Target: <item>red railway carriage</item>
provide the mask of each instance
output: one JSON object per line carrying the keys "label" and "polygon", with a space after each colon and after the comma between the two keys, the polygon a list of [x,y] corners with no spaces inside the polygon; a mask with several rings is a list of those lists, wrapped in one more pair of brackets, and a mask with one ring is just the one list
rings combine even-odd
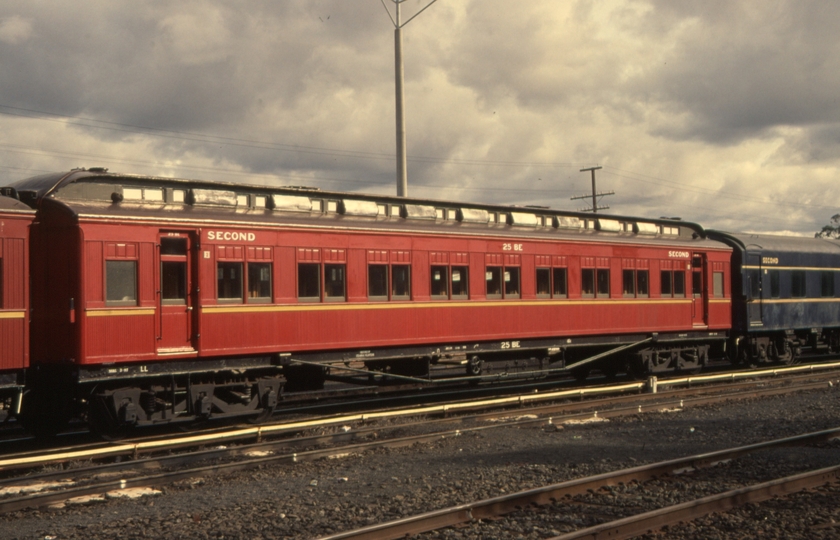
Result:
{"label": "red railway carriage", "polygon": [[[622,369],[630,357],[637,370],[697,369],[707,361],[710,345],[724,342],[730,324],[729,247],[706,239],[700,226],[679,221],[602,217],[540,209],[451,203],[112,174],[97,169],[23,180],[14,187],[39,211],[33,231],[34,334],[46,337],[33,343],[33,363],[54,382],[59,371],[74,382],[94,409],[94,416],[108,424],[145,423],[198,416],[252,413],[273,407],[284,383],[287,391],[320,388],[332,364],[406,375],[426,374],[429,363],[455,356],[474,376],[528,350],[540,367],[570,364],[585,371],[596,354],[604,371]],[[635,356],[616,353],[629,347]]]}
{"label": "red railway carriage", "polygon": [[[14,198],[0,195],[0,410],[4,415],[12,411],[19,410],[24,384],[23,370],[29,366],[29,281],[28,277],[29,231],[35,212],[27,206]],[[8,189],[9,196],[14,192]]]}

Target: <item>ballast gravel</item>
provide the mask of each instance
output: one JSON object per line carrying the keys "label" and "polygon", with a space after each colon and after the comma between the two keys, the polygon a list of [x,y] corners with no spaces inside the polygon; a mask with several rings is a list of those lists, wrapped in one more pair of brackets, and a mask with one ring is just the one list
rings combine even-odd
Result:
{"label": "ballast gravel", "polygon": [[[466,433],[459,437],[405,448],[376,450],[343,458],[274,466],[223,476],[178,482],[137,498],[115,497],[54,509],[28,510],[0,516],[0,539],[223,538],[264,539],[313,538],[428,511],[618,469],[840,426],[840,392],[832,388],[820,391],[635,416],[560,428],[508,427]],[[810,469],[840,464],[840,444],[828,444],[803,450],[785,449],[765,452],[749,460],[732,462],[724,469],[699,471],[690,481],[673,478],[642,486],[621,486],[541,509],[525,509],[508,519],[437,531],[425,538],[548,538],[590,525],[732,488]],[[738,509],[667,529],[646,538],[834,538],[840,536],[840,488],[829,487]]]}

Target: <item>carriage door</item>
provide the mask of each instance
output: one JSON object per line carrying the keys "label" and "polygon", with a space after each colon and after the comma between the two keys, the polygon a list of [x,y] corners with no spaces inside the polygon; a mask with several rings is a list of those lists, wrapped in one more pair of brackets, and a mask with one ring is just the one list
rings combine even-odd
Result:
{"label": "carriage door", "polygon": [[706,284],[706,257],[704,253],[694,253],[692,257],[692,268],[693,326],[708,326],[707,309],[707,305],[708,292]]}
{"label": "carriage door", "polygon": [[746,263],[743,265],[744,293],[747,302],[747,314],[750,326],[759,326],[763,325],[763,321],[762,304],[761,299],[763,286],[762,281],[762,270],[761,265],[762,259],[760,251],[746,251]]}
{"label": "carriage door", "polygon": [[193,241],[189,232],[161,232],[159,238],[159,279],[157,288],[159,313],[158,341],[157,348],[159,354],[186,352],[193,352],[192,331],[193,318],[192,279],[190,256]]}

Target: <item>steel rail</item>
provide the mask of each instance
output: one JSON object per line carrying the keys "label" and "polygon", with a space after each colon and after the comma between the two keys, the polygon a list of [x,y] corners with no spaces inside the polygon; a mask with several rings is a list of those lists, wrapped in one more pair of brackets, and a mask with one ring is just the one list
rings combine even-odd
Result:
{"label": "steel rail", "polygon": [[[840,437],[840,428],[833,429],[686,457],[578,479],[475,502],[464,504],[401,519],[322,537],[319,540],[381,540],[402,538],[408,535],[418,534],[506,514],[528,505],[545,505],[560,499],[596,490],[602,487],[643,481],[671,474],[676,474],[713,465],[759,451],[774,448],[819,443]],[[614,538],[606,535],[594,538]]]}
{"label": "steel rail", "polygon": [[[702,404],[742,397],[748,398],[755,394],[773,394],[790,390],[790,388],[774,388],[747,394],[743,392],[692,399],[673,397],[653,403],[603,411],[586,412],[558,417],[522,417],[521,413],[514,415],[518,418],[493,424],[364,443],[335,448],[313,450],[305,452],[246,459],[239,462],[194,468],[151,476],[130,478],[68,488],[60,492],[42,493],[0,500],[0,513],[31,507],[43,506],[78,497],[100,494],[119,489],[154,486],[183,479],[229,471],[243,470],[272,463],[291,463],[333,457],[344,457],[376,448],[399,447],[457,437],[465,433],[476,432],[504,427],[531,425],[554,425],[582,419],[618,417],[696,404]],[[94,472],[115,471],[162,466],[167,463],[174,464],[241,455],[258,450],[275,450],[284,446],[314,444],[364,436],[368,432],[375,432],[377,428],[332,435],[321,435],[303,439],[285,440],[272,443],[264,442],[249,446],[223,450],[212,450],[88,468],[62,471],[4,481],[0,484],[9,484],[15,482],[63,478]],[[464,421],[448,419],[434,422]],[[406,426],[389,426],[398,429]],[[824,385],[815,382],[818,388]],[[492,416],[484,413],[483,418]]]}
{"label": "steel rail", "polygon": [[[298,432],[308,429],[325,428],[350,424],[364,424],[378,419],[440,414],[445,417],[454,412],[465,412],[483,408],[515,406],[520,408],[506,416],[538,415],[565,413],[586,409],[601,410],[604,417],[609,416],[607,408],[629,401],[643,402],[660,401],[655,407],[670,406],[684,407],[686,401],[693,405],[720,401],[720,397],[700,401],[696,398],[685,397],[673,402],[663,401],[685,393],[677,390],[657,394],[627,395],[593,401],[534,406],[527,409],[521,408],[537,401],[578,397],[582,398],[587,395],[638,390],[640,382],[627,385],[611,386],[516,396],[485,400],[478,400],[447,404],[347,415],[215,432],[172,438],[100,445],[92,448],[72,449],[62,449],[45,453],[14,455],[0,460],[0,471],[9,471],[83,459],[96,459],[120,456],[136,457],[156,451],[173,450],[205,445],[247,440],[262,441],[265,436]],[[737,383],[733,386],[695,388],[690,391],[697,393],[724,391],[723,396],[731,400],[818,389],[824,386],[825,381],[797,386],[783,386],[777,389],[767,388],[747,394],[741,391],[757,383]],[[505,416],[504,410],[463,417],[455,421],[479,420]],[[653,410],[640,402],[637,413]],[[809,378],[810,374],[796,378]]]}
{"label": "steel rail", "polygon": [[694,520],[714,512],[724,512],[751,503],[758,503],[779,496],[785,496],[808,489],[819,487],[827,484],[840,482],[840,466],[832,466],[733,490],[606,523],[554,537],[550,540],[579,540],[583,539],[600,540],[606,539],[621,540],[658,530],[666,526]]}

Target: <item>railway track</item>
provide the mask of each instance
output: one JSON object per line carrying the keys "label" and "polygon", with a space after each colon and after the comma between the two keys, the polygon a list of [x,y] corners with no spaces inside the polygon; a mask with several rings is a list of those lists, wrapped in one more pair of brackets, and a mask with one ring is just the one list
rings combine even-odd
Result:
{"label": "railway track", "polygon": [[[825,388],[836,383],[837,373],[827,371],[820,374],[803,374],[776,381],[729,382],[723,386],[697,387],[697,381],[680,380],[681,389],[654,393],[638,394],[636,383],[604,387],[506,397],[493,400],[467,401],[431,406],[345,415],[170,438],[99,445],[7,457],[0,461],[0,469],[8,477],[0,482],[0,512],[50,505],[73,499],[133,488],[147,488],[186,479],[226,473],[280,463],[291,463],[363,453],[376,448],[407,446],[513,425],[556,426],[560,424],[696,406],[712,403]],[[395,435],[407,429],[420,433],[408,437]],[[603,393],[619,394],[601,399],[585,399]],[[33,469],[46,467],[51,471],[32,474]],[[107,462],[81,466],[77,464],[101,460]],[[430,420],[416,421],[418,417],[434,417]],[[398,419],[415,419],[397,424]],[[370,423],[384,420],[384,425]]]}
{"label": "railway track", "polygon": [[[840,437],[840,428],[828,430],[661,462],[573,480],[456,506],[324,537],[320,540],[385,540],[420,534],[455,526],[474,525],[467,535],[482,537],[482,523],[507,515],[526,512],[536,506],[547,508],[556,513],[581,514],[573,507],[595,503],[586,500],[610,493],[611,503],[598,503],[598,513],[602,515],[612,508],[631,515],[620,519],[610,520],[558,536],[554,540],[601,539],[624,539],[657,530],[669,525],[698,518],[712,512],[722,512],[745,504],[763,501],[769,498],[840,482],[840,465],[833,466],[737,488],[645,512],[632,513],[634,501],[615,500],[616,486],[632,492],[632,487],[669,478],[686,478],[691,473],[707,469],[773,449],[822,444]],[[718,477],[712,484],[723,484]],[[681,482],[679,489],[685,491],[685,487]]]}

